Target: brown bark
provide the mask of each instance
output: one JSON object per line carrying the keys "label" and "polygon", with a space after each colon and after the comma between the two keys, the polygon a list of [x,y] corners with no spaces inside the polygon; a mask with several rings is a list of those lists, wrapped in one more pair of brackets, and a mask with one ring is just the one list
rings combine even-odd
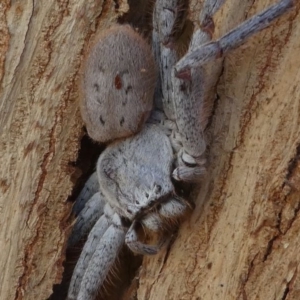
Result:
{"label": "brown bark", "polygon": [[[219,94],[210,128],[209,168],[198,195],[194,214],[181,228],[177,238],[170,248],[155,257],[146,257],[140,270],[136,299],[300,299],[299,259],[300,229],[300,166],[299,161],[300,125],[299,91],[300,81],[300,24],[299,3],[296,9],[279,20],[271,27],[250,40],[244,46],[227,56],[218,89]],[[114,22],[117,16],[127,9],[125,1],[77,0],[64,1],[44,0],[36,1],[2,0],[0,6],[0,133],[0,196],[0,299],[46,299],[51,293],[53,284],[61,282],[64,247],[68,231],[67,218],[71,207],[66,201],[71,192],[78,174],[72,163],[76,160],[82,128],[77,101],[77,76],[81,58],[94,31]],[[236,0],[228,2],[216,16],[216,38],[275,1],[270,0]],[[195,0],[191,5],[196,18],[201,3]]]}
{"label": "brown bark", "polygon": [[52,292],[52,284],[60,282],[62,276],[64,255],[64,247],[67,236],[67,228],[66,219],[70,212],[70,206],[67,201],[77,177],[76,170],[72,165],[76,159],[82,130],[82,124],[77,102],[78,95],[76,82],[82,54],[89,39],[95,30],[116,21],[116,17],[128,9],[125,1],[77,0],[64,1],[44,0],[35,1],[23,0],[1,0],[0,7],[0,125],[0,162],[1,166],[0,185],[0,271],[0,298],[5,300],[14,299],[47,299]]}

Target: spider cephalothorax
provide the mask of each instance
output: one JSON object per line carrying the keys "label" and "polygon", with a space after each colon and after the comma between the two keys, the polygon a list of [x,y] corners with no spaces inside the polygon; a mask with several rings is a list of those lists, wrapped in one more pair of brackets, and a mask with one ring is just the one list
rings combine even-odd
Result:
{"label": "spider cephalothorax", "polygon": [[[198,181],[205,172],[205,157],[206,145],[204,134],[213,106],[215,94],[215,87],[221,71],[221,57],[232,49],[242,44],[252,34],[266,27],[276,18],[293,6],[294,0],[283,0],[243,24],[216,41],[211,41],[213,30],[213,15],[225,0],[206,0],[199,18],[200,28],[194,30],[187,53],[180,59],[176,46],[185,22],[187,2],[182,0],[157,0],[154,7],[152,45],[154,57],[151,53],[151,47],[128,25],[117,25],[100,33],[90,48],[83,66],[81,86],[81,110],[89,135],[98,142],[111,142],[100,156],[97,165],[97,173],[93,174],[79,196],[73,210],[78,217],[69,241],[70,245],[74,244],[92,228],[73,274],[69,290],[68,299],[93,300],[116,259],[124,243],[133,251],[140,254],[156,254],[169,238],[170,233],[192,208],[190,203],[178,195],[175,185],[178,181],[189,182]],[[143,239],[140,228],[157,236],[156,243],[148,244]]]}

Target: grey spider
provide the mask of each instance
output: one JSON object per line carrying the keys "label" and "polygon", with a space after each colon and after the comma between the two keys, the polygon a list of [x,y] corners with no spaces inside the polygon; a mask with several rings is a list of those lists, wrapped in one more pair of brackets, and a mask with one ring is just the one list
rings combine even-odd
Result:
{"label": "grey spider", "polygon": [[[76,201],[74,212],[78,215],[69,242],[72,246],[92,228],[74,271],[69,288],[68,299],[91,300],[95,298],[98,290],[105,280],[116,259],[124,243],[135,253],[144,254],[156,254],[166,244],[175,224],[182,220],[191,209],[192,205],[176,193],[174,182],[189,182],[198,181],[205,173],[205,157],[206,145],[204,134],[213,106],[215,94],[215,87],[220,74],[222,61],[221,57],[246,41],[249,36],[269,26],[271,22],[285,12],[295,4],[294,0],[283,0],[248,20],[218,40],[211,41],[214,28],[213,16],[225,0],[206,0],[199,18],[200,28],[194,31],[187,53],[179,59],[178,42],[185,23],[185,9],[187,2],[182,0],[157,0],[154,6],[152,44],[154,58],[146,41],[128,25],[116,25],[100,33],[89,50],[83,68],[81,90],[81,112],[89,134],[96,141],[109,144],[97,162],[97,172],[92,175]],[[155,244],[148,244],[142,237],[141,228],[151,236],[156,236]]]}

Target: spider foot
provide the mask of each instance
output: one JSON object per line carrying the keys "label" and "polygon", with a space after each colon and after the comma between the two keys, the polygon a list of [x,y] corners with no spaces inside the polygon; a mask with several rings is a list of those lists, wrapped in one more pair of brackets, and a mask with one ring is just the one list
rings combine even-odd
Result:
{"label": "spider foot", "polygon": [[154,255],[158,253],[164,246],[168,244],[169,240],[169,239],[164,236],[161,236],[156,244],[150,245],[152,244],[147,244],[139,240],[139,233],[141,225],[139,222],[134,221],[132,225],[129,229],[125,237],[125,242],[130,249],[132,251],[137,254],[146,255]]}
{"label": "spider foot", "polygon": [[[172,235],[179,225],[193,209],[193,204],[175,195],[166,201],[161,203],[152,211],[141,217],[138,221],[134,221],[130,227],[125,237],[125,242],[127,245],[134,253],[144,255],[155,255],[163,248],[168,245],[172,237]],[[145,232],[151,232],[150,236],[156,236],[154,244],[148,244],[140,239],[143,234],[145,238]]]}
{"label": "spider foot", "polygon": [[173,171],[172,176],[175,180],[179,181],[190,182],[197,182],[201,180],[204,176],[206,173],[206,168],[204,167],[198,166],[192,167],[184,166],[180,166],[182,167],[178,167]]}
{"label": "spider foot", "polygon": [[206,159],[202,158],[197,158],[197,159],[190,155],[186,153],[182,150],[179,154],[178,157],[177,162],[178,160],[178,165],[175,169],[172,174],[172,176],[176,181],[191,182],[198,182],[203,178],[206,173],[206,169],[205,165],[206,163]]}

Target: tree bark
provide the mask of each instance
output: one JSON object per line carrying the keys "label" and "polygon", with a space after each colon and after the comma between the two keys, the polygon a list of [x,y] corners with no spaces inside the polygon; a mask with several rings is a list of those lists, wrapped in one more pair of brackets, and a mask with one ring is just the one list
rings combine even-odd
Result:
{"label": "tree bark", "polygon": [[83,127],[77,102],[78,94],[76,82],[82,55],[88,42],[97,28],[108,26],[128,9],[126,1],[77,0],[61,1],[47,0],[32,1],[26,0],[1,0],[0,7],[0,130],[1,134],[0,145],[0,163],[1,167],[0,182],[0,298],[5,300],[16,299],[47,299],[52,292],[53,284],[61,282],[65,245],[69,229],[67,222],[71,206],[66,202],[79,175],[73,164],[76,159]]}
{"label": "tree bark", "polygon": [[[300,7],[298,3],[295,9],[275,22],[273,26],[252,38],[244,45],[226,57],[218,89],[218,97],[209,130],[210,147],[208,172],[200,187],[193,216],[182,225],[174,243],[155,257],[145,257],[134,290],[138,299],[300,299],[299,252],[300,210],[300,117],[300,54]],[[82,56],[95,31],[107,26],[128,9],[125,1],[77,0],[62,1],[46,0],[35,1],[2,0],[0,4],[0,133],[0,173],[0,299],[46,299],[51,295],[53,285],[61,281],[65,248],[69,225],[66,221],[70,213],[70,205],[66,202],[78,177],[78,170],[74,166],[82,133],[82,123],[78,108],[77,76]],[[229,0],[214,18],[216,24],[215,37],[220,36],[246,19],[275,2],[270,0]],[[191,19],[196,20],[202,2],[194,0],[191,4]]]}
{"label": "tree bark", "polygon": [[[167,249],[155,257],[145,257],[139,274],[137,294],[137,299],[201,299],[205,300],[226,299],[300,299],[299,251],[300,241],[300,100],[300,16],[298,3],[295,9],[278,20],[269,28],[253,37],[244,45],[226,57],[218,88],[218,97],[209,131],[210,140],[208,172],[202,183],[197,197],[195,210],[191,218],[182,225],[174,243]],[[247,18],[276,2],[267,0],[253,1],[228,1],[215,17],[216,29],[216,38],[233,28]]]}

